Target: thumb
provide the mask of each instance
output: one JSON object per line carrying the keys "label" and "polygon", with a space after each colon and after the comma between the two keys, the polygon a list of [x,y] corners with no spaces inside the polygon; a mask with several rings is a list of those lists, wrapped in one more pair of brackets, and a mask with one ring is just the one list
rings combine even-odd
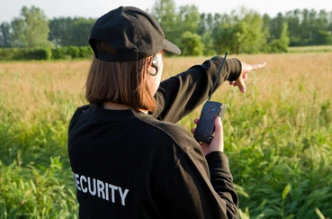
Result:
{"label": "thumb", "polygon": [[214,139],[215,137],[217,141],[219,141],[221,137],[221,135],[223,128],[222,122],[220,117],[218,115],[214,122],[215,130],[215,134]]}

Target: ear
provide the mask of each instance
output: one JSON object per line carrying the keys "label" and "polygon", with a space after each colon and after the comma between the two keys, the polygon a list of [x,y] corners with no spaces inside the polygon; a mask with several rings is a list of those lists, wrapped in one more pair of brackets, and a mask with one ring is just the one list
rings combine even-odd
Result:
{"label": "ear", "polygon": [[157,74],[157,70],[153,65],[152,60],[153,62],[153,56],[149,57],[147,57],[147,73],[153,76],[155,76]]}

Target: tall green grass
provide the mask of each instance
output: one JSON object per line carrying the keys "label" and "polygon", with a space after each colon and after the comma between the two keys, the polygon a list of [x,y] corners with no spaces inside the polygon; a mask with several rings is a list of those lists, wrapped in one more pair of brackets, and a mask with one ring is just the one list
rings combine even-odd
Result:
{"label": "tall green grass", "polygon": [[66,132],[67,122],[59,121],[30,121],[27,123],[17,120],[9,116],[2,115],[0,125],[0,218],[76,218],[77,205],[72,177],[69,162],[67,158],[66,139]]}
{"label": "tall green grass", "polygon": [[262,105],[249,103],[247,107],[235,113],[229,121],[225,121],[225,142],[230,144],[228,148],[235,183],[241,186],[247,194],[241,197],[241,205],[242,209],[248,208],[250,214],[256,218],[316,218],[314,209],[318,208],[327,216],[332,216],[332,180],[330,176],[332,172],[332,142],[331,109],[327,109],[324,103],[318,107],[308,104],[304,110],[300,103],[284,102],[284,106],[277,106],[277,112],[271,111],[273,104],[279,104],[271,100]]}
{"label": "tall green grass", "polygon": [[[243,94],[225,84],[214,94],[213,98],[226,104],[227,108],[224,118],[225,151],[228,155],[233,176],[240,199],[240,210],[242,218],[332,218],[332,92],[330,87],[332,83],[332,53],[314,54],[260,55],[241,56],[240,59],[253,63],[263,60],[268,62],[267,68],[250,75],[247,93]],[[83,96],[83,88],[90,61],[64,61],[62,62],[22,62],[0,63],[0,218],[77,218],[77,202],[75,196],[75,190],[67,154],[67,129],[70,118],[76,107],[85,103]],[[167,58],[165,62],[165,78],[194,64],[201,62],[205,58]],[[194,126],[192,121],[199,116],[199,108],[178,123],[189,131]]]}

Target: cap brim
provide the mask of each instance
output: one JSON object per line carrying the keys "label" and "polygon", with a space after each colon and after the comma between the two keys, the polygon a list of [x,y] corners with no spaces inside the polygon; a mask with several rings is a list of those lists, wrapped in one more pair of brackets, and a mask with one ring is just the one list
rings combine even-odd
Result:
{"label": "cap brim", "polygon": [[174,54],[179,55],[181,54],[181,51],[176,45],[169,41],[165,39],[164,38],[163,48],[164,50]]}

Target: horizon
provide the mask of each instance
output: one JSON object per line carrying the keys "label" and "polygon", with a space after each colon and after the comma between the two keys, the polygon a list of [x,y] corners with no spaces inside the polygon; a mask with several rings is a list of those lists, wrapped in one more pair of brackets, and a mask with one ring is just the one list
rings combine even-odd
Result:
{"label": "horizon", "polygon": [[[27,0],[23,2],[20,0],[12,0],[9,6],[7,5],[8,9],[0,13],[0,23],[7,22],[11,22],[15,17],[19,17],[22,7],[25,6],[29,7],[34,6],[40,8],[45,14],[48,19],[51,19],[59,17],[74,17],[97,18],[111,10],[123,5],[124,6],[134,6],[146,11],[150,12],[156,1],[151,1],[139,2],[132,0],[120,1],[122,0],[114,0],[110,2],[103,0],[95,0],[93,5],[91,5],[91,1],[87,0],[73,0],[69,2],[65,0],[59,0],[56,2],[49,0]],[[176,9],[177,9],[181,6],[188,5],[193,5],[197,6],[200,13],[224,13],[228,14],[235,10],[236,11],[243,7],[246,9],[255,11],[261,15],[267,14],[271,17],[275,17],[279,13],[285,14],[286,12],[298,9],[301,10],[306,9],[311,10],[313,9],[317,12],[324,10],[332,13],[332,1],[322,0],[315,1],[303,0],[305,1],[295,0],[291,2],[284,0],[280,0],[277,2],[270,2],[268,4],[262,4],[260,0],[249,0],[251,1],[236,0],[225,2],[212,2],[215,0],[207,0],[203,2],[196,0],[174,0]]]}

